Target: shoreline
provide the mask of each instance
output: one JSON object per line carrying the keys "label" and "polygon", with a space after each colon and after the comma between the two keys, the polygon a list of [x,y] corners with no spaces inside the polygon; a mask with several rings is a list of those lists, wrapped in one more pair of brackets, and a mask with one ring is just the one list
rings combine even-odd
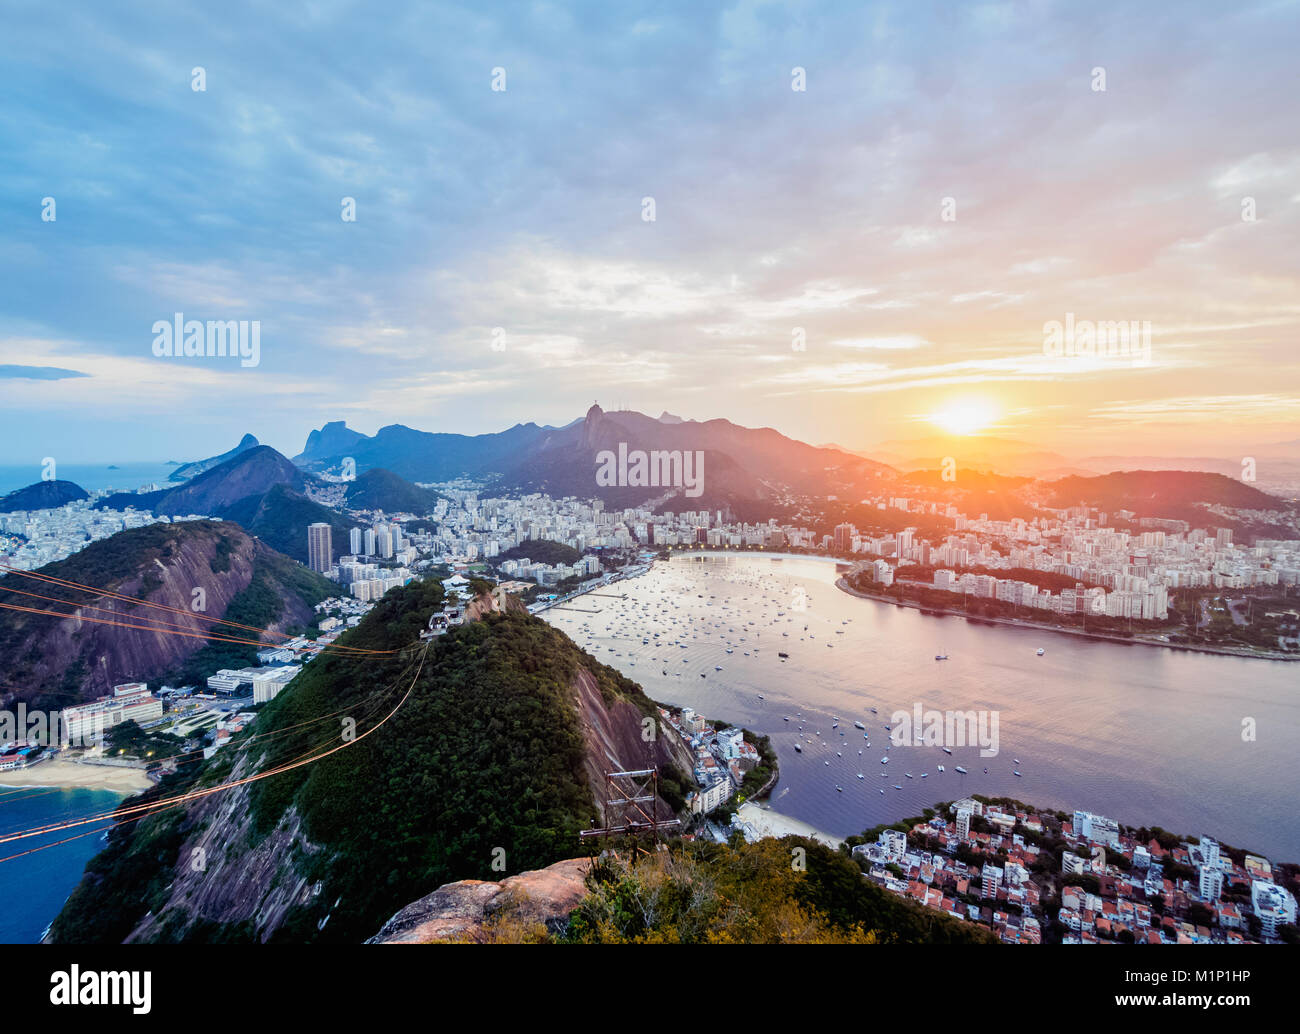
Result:
{"label": "shoreline", "polygon": [[849,586],[844,578],[837,578],[834,584],[836,588],[854,597],[920,611],[930,616],[953,616],[971,621],[1074,636],[1080,638],[1124,644],[1154,647],[1247,659],[1287,662],[1300,662],[1300,655],[1251,652],[1238,648],[1175,643],[1100,633],[1013,618],[973,616],[961,610],[924,605],[916,601],[877,594],[867,593]]}
{"label": "shoreline", "polygon": [[128,796],[140,793],[154,785],[143,769],[80,763],[60,759],[38,763],[28,768],[0,772],[0,787],[21,788],[52,788],[102,790]]}
{"label": "shoreline", "polygon": [[835,850],[839,848],[843,841],[819,830],[809,824],[770,809],[759,807],[751,798],[739,806],[736,813],[737,820],[750,826],[763,838],[780,838],[793,835],[816,840]]}

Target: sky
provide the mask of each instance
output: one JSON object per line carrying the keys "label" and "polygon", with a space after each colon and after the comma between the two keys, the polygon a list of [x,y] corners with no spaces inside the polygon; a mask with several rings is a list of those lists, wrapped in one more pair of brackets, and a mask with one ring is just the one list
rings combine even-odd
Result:
{"label": "sky", "polygon": [[[193,459],[230,449],[245,431],[293,456],[311,429],[336,419],[368,434],[389,423],[476,435],[524,422],[565,425],[593,404],[775,428],[801,440],[860,448],[946,432],[994,434],[1067,454],[1242,455],[1300,438],[1300,14],[1296,2],[1012,3],[411,3],[292,2],[52,4],[20,0],[6,4],[0,90],[0,464]],[[258,320],[259,360],[155,356],[156,322]],[[1104,356],[1075,354],[1087,323],[1133,326]]]}

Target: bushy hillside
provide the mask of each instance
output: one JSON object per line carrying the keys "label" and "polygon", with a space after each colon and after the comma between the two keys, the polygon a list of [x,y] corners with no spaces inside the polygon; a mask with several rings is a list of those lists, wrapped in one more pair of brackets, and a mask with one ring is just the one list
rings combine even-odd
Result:
{"label": "bushy hillside", "polygon": [[[575,687],[582,677],[596,680],[598,696],[583,711],[610,704],[600,723],[617,716],[633,741],[653,705],[635,685],[588,656],[556,629],[526,614],[490,614],[423,646],[418,637],[430,612],[442,604],[442,586],[433,580],[390,592],[341,643],[392,655],[325,655],[308,665],[291,686],[262,711],[254,727],[197,772],[195,786],[212,786],[351,743],[319,761],[206,798],[180,814],[159,815],[115,832],[108,849],[89,864],[85,887],[94,885],[99,895],[75,894],[53,930],[60,941],[99,939],[105,931],[142,940],[266,939],[288,941],[362,941],[400,906],[444,882],[532,869],[580,853],[577,832],[599,815],[589,784],[588,755]],[[193,872],[183,861],[200,841],[211,860],[208,872]],[[123,914],[110,923],[94,910],[109,900]],[[665,772],[667,782],[680,798],[679,773]],[[169,871],[170,878],[141,875],[140,869]],[[319,885],[319,891],[304,896],[294,888]]]}
{"label": "bushy hillside", "polygon": [[378,468],[363,473],[347,486],[346,505],[352,510],[381,510],[388,514],[401,513],[423,515],[432,511],[440,497],[438,493],[418,486],[390,471]]}
{"label": "bushy hillside", "polygon": [[49,509],[60,507],[67,503],[88,498],[88,493],[74,482],[62,480],[40,481],[0,497],[0,513]]}

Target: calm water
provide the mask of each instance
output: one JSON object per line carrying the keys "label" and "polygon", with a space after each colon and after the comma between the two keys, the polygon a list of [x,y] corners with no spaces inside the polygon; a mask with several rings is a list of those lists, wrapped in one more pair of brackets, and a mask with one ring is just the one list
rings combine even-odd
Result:
{"label": "calm water", "polygon": [[[164,463],[122,463],[117,470],[109,469],[109,465],[65,464],[59,463],[55,470],[58,479],[72,481],[88,491],[112,488],[119,491],[132,491],[148,483],[156,483],[162,486],[175,468]],[[0,466],[0,496],[42,480],[42,468],[37,457],[32,463],[19,466]]]}
{"label": "calm water", "polygon": [[[587,595],[569,605],[600,613],[555,609],[544,615],[597,657],[641,683],[651,696],[771,735],[783,771],[771,805],[839,837],[919,812],[927,805],[972,793],[1008,795],[1043,807],[1092,810],[1131,825],[1157,825],[1184,834],[1204,834],[1267,854],[1275,861],[1300,861],[1300,758],[1300,666],[1092,641],[1044,631],[975,624],[854,598],[834,588],[836,564],[810,559],[695,555],[657,564],[649,575],[617,586],[627,601]],[[985,760],[972,748],[893,747],[885,727],[895,710],[911,710],[918,701],[927,709],[999,711],[1000,754]],[[1242,742],[1242,720],[1255,719],[1258,740]],[[868,743],[853,721],[865,723]]]}
{"label": "calm water", "polygon": [[[0,895],[5,903],[0,912],[0,943],[37,943],[80,879],[87,861],[104,846],[103,834],[96,833],[0,864]],[[55,821],[93,815],[113,810],[122,796],[101,790],[36,788],[22,789],[0,785],[0,831],[5,833],[47,824]],[[0,845],[0,857],[7,857],[54,840],[74,836],[82,830],[74,829],[47,839],[37,838]]]}

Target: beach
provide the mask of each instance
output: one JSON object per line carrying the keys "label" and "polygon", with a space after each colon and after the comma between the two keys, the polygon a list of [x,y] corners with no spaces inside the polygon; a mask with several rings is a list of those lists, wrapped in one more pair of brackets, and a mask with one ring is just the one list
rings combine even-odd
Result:
{"label": "beach", "polygon": [[129,795],[144,791],[153,785],[142,769],[78,763],[65,760],[54,760],[35,764],[30,768],[0,772],[0,786],[21,787],[60,787],[102,790]]}
{"label": "beach", "polygon": [[751,802],[746,802],[737,809],[737,816],[740,821],[749,825],[763,837],[779,838],[794,835],[814,839],[834,849],[838,848],[843,841],[818,830],[806,823],[774,811],[765,809]]}

